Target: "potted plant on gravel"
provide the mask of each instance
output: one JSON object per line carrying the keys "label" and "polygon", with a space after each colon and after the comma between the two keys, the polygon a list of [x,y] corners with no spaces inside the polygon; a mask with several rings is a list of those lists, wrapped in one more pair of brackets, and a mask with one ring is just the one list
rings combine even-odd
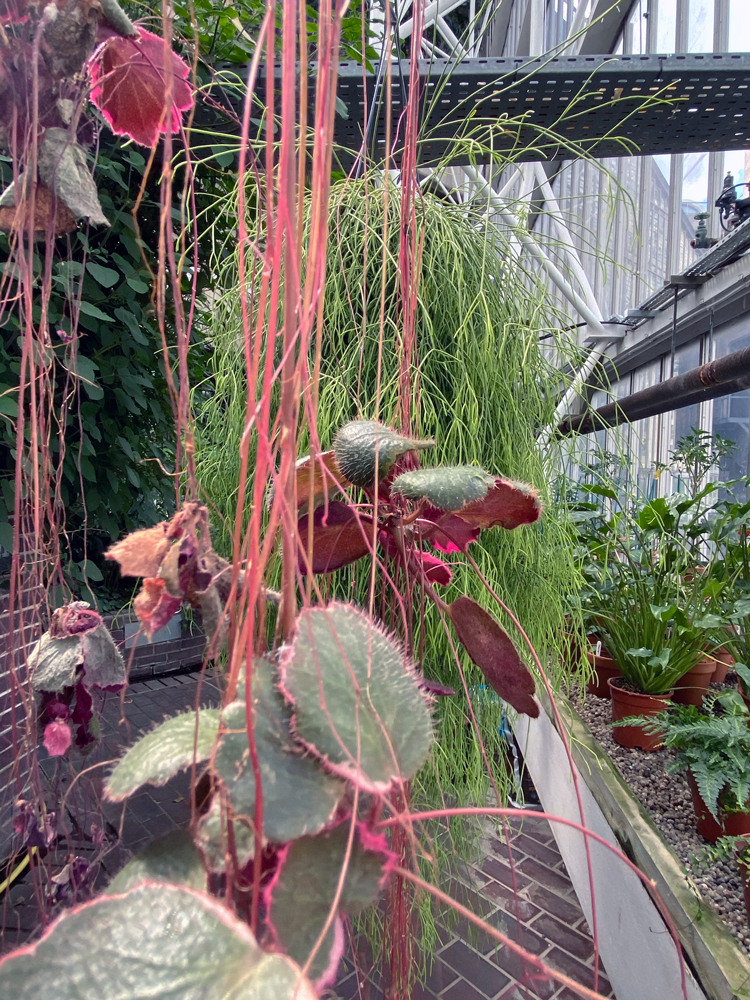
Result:
{"label": "potted plant on gravel", "polygon": [[725,835],[735,836],[750,835],[750,711],[736,692],[730,690],[705,698],[703,707],[673,704],[656,717],[641,720],[644,730],[658,741],[658,746],[671,750],[675,756],[666,769],[669,774],[686,770],[696,815],[698,832],[712,844]]}
{"label": "potted plant on gravel", "polygon": [[[686,673],[702,659],[702,637],[689,626],[683,612],[674,606],[658,606],[648,602],[648,594],[643,594],[644,604],[629,591],[629,599],[622,607],[622,616],[612,615],[602,619],[602,630],[621,675],[609,680],[612,702],[612,718],[615,723],[634,716],[653,716],[663,712],[673,695],[675,686]],[[658,741],[639,725],[615,726],[614,739],[620,745],[649,751],[657,748]]]}

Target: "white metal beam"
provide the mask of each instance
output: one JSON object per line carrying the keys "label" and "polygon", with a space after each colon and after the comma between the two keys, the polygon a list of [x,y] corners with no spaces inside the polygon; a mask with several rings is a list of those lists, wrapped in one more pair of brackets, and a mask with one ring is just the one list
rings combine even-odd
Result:
{"label": "white metal beam", "polygon": [[595,300],[593,306],[574,290],[562,273],[533,238],[521,225],[504,200],[499,197],[474,167],[466,166],[464,170],[487,199],[492,208],[514,232],[526,251],[541,265],[557,288],[587,323],[590,332],[610,341],[617,339],[602,326],[601,315]]}
{"label": "white metal beam", "polygon": [[[423,17],[423,23],[425,27],[434,23],[438,16],[444,16],[463,4],[466,0],[434,0],[425,6]],[[409,18],[400,25],[398,30],[399,38],[404,38],[408,37],[412,34],[414,25],[413,18]]]}
{"label": "white metal beam", "polygon": [[569,229],[565,223],[557,200],[545,171],[541,163],[534,163],[534,169],[543,198],[545,211],[551,218],[555,226],[560,241],[565,249],[568,262],[572,269],[588,302],[601,321],[603,316],[592,287],[581,263],[578,251],[573,242]]}

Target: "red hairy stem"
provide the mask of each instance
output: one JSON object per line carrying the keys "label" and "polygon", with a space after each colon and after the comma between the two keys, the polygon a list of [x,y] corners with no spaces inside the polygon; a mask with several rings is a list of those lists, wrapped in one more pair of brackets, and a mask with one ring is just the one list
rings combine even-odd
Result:
{"label": "red hairy stem", "polygon": [[455,911],[517,955],[528,965],[535,969],[540,977],[553,978],[586,1000],[607,1000],[601,994],[578,983],[572,978],[552,967],[547,965],[540,959],[523,948],[504,934],[478,917],[470,910],[437,888],[406,869],[395,868],[395,872],[447,905],[451,906]]}
{"label": "red hairy stem", "polygon": [[290,640],[296,615],[295,581],[296,571],[294,556],[296,537],[296,478],[294,472],[296,457],[296,370],[294,347],[297,336],[298,299],[297,276],[299,261],[296,251],[297,209],[295,111],[296,81],[296,35],[297,13],[295,4],[283,4],[282,80],[281,87],[281,145],[278,170],[280,238],[283,242],[284,294],[283,337],[284,359],[282,367],[280,415],[281,423],[281,467],[279,477],[283,503],[282,526],[283,548],[282,579],[282,608],[284,638]]}

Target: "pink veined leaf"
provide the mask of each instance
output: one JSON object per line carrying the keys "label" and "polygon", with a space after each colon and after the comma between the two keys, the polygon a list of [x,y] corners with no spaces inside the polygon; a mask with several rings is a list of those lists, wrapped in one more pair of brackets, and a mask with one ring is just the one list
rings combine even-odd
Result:
{"label": "pink veined leaf", "polygon": [[497,478],[494,485],[483,498],[472,502],[454,513],[458,517],[474,528],[485,529],[497,526],[512,529],[524,524],[530,524],[537,521],[543,509],[537,491],[528,485]]}
{"label": "pink veined leaf", "polygon": [[[406,551],[409,571],[420,579],[422,570],[430,583],[447,586],[452,578],[452,571],[449,565],[438,558],[427,553],[418,551],[410,547]],[[400,555],[398,547],[392,536],[386,531],[380,531],[378,535],[379,543],[390,558],[396,561],[400,561]]]}
{"label": "pink veined leaf", "polygon": [[[325,573],[333,571],[354,562],[371,553],[370,545],[368,537],[371,521],[369,517],[356,514],[354,510],[346,504],[339,501],[330,501],[327,507],[320,507],[315,510],[313,517],[312,573]],[[307,563],[303,553],[306,549],[308,537],[309,513],[298,520],[299,556],[300,573],[306,574]]]}
{"label": "pink veined leaf", "polygon": [[495,619],[474,600],[462,595],[446,609],[459,638],[475,665],[479,667],[488,682],[499,695],[519,712],[534,718],[539,716],[539,708],[534,698],[535,685],[533,677],[521,658],[510,637]]}
{"label": "pink veined leaf", "polygon": [[72,737],[71,730],[66,721],[52,721],[45,727],[44,736],[44,745],[50,756],[61,756],[66,753],[72,742]]}
{"label": "pink veined leaf", "polygon": [[[163,39],[139,27],[137,37],[113,36],[97,48],[90,62],[92,83],[91,100],[102,113],[116,135],[127,135],[142,145],[153,146],[161,133],[179,131],[182,113],[194,106],[194,93],[188,81],[190,70],[186,63],[166,45]],[[167,93],[171,88],[171,102],[167,102]]]}
{"label": "pink veined leaf", "polygon": [[447,554],[458,552],[466,552],[468,546],[479,537],[481,529],[470,525],[458,515],[453,513],[445,513],[434,507],[428,505],[423,512],[422,519],[433,522],[434,527],[425,526],[422,520],[420,526],[423,535],[434,548]]}
{"label": "pink veined leaf", "polygon": [[157,578],[144,578],[141,590],[134,600],[133,606],[137,616],[141,622],[147,635],[151,639],[155,633],[165,626],[182,605],[182,598],[171,596],[166,590],[166,585],[163,579]]}

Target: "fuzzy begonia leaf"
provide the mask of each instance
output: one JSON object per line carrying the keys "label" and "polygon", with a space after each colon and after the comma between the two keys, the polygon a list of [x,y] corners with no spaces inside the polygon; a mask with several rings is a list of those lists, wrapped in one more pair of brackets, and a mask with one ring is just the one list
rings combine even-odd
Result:
{"label": "fuzzy begonia leaf", "polygon": [[313,990],[290,959],[262,952],[249,929],[215,899],[190,889],[150,881],[122,895],[106,895],[63,913],[38,941],[4,957],[0,963],[0,996],[19,1000],[36,1000],[45,997],[61,1000],[203,1000],[316,1000]]}
{"label": "fuzzy begonia leaf", "polygon": [[52,638],[47,631],[39,640],[29,655],[29,666],[31,673],[32,688],[37,691],[57,692],[75,684],[80,670],[83,664],[83,651],[80,637],[76,635]]}
{"label": "fuzzy begonia leaf", "polygon": [[519,712],[535,718],[539,715],[539,708],[533,697],[535,686],[533,677],[521,658],[509,636],[496,620],[473,599],[462,596],[448,606],[447,612],[459,638],[475,665],[481,670],[488,682],[500,696]]}
{"label": "fuzzy begonia leaf", "polygon": [[[317,507],[313,516],[312,573],[331,572],[369,555],[371,551],[371,518],[358,514],[347,504],[337,501],[332,501],[326,506]],[[304,574],[307,570],[307,561],[305,557],[308,535],[309,515],[305,515],[298,520],[299,569]]]}
{"label": "fuzzy begonia leaf", "polygon": [[167,534],[168,525],[165,521],[153,527],[139,530],[131,533],[108,549],[104,558],[119,562],[121,576],[144,577],[155,577],[171,542]]}
{"label": "fuzzy begonia leaf", "polygon": [[67,130],[60,128],[47,128],[39,149],[38,162],[39,177],[47,185],[70,210],[76,218],[88,218],[91,223],[101,225],[109,225],[99,201],[96,185],[87,165],[85,152],[79,144],[72,140]]}
{"label": "fuzzy begonia leaf", "polygon": [[398,494],[410,500],[416,501],[426,498],[429,502],[442,511],[456,511],[473,501],[484,498],[495,481],[495,477],[490,475],[480,468],[472,466],[452,466],[420,469],[404,473],[394,480],[391,490],[392,494]]}
{"label": "fuzzy begonia leaf", "polygon": [[299,616],[291,646],[285,650],[281,660],[282,689],[294,706],[293,729],[298,738],[337,774],[360,783],[363,790],[386,790],[393,780],[410,780],[427,759],[433,736],[430,713],[416,677],[399,644],[356,608],[335,602],[325,608],[305,608]]}
{"label": "fuzzy begonia leaf", "polygon": [[160,577],[144,578],[141,590],[133,601],[133,608],[148,638],[152,639],[153,635],[166,625],[182,606],[183,598],[174,596],[168,593],[166,582]]}
{"label": "fuzzy begonia leaf", "polygon": [[541,501],[536,490],[526,484],[514,482],[497,478],[483,499],[473,501],[454,513],[473,527],[483,530],[497,526],[511,530],[525,524],[531,524],[538,520],[542,511]]}
{"label": "fuzzy begonia leaf", "polygon": [[[130,136],[135,142],[151,147],[162,133],[179,131],[182,113],[194,105],[193,89],[188,81],[190,69],[162,38],[140,28],[137,37],[113,36],[95,52],[91,62],[92,91],[91,100],[99,108],[115,134]],[[167,106],[166,95],[171,88],[171,107]]]}
{"label": "fuzzy begonia leaf", "polygon": [[[105,785],[105,795],[112,801],[120,801],[132,794],[143,784],[163,785],[178,772],[192,765],[193,761],[200,763],[209,757],[216,741],[219,723],[219,709],[201,709],[198,715],[193,710],[167,720],[139,740],[115,767]],[[196,746],[196,725],[198,733]]]}
{"label": "fuzzy begonia leaf", "polygon": [[419,522],[419,527],[423,537],[427,539],[433,547],[445,553],[466,552],[470,544],[478,539],[481,531],[478,527],[473,527],[458,514],[444,513],[431,506],[424,510],[422,517]]}
{"label": "fuzzy begonia leaf", "polygon": [[[423,572],[427,580],[431,583],[447,586],[452,578],[452,570],[448,564],[426,552],[420,552],[410,545],[406,550],[406,554],[409,570],[419,580]],[[389,532],[381,531],[378,536],[379,543],[390,558],[398,562],[402,562],[401,555],[395,540]]]}
{"label": "fuzzy begonia leaf", "polygon": [[[325,924],[334,901],[345,860],[350,828],[349,820],[314,837],[305,837],[294,841],[280,854],[277,872],[264,893],[270,928],[277,943],[301,966],[306,962]],[[354,836],[343,888],[337,913],[358,914],[376,901],[395,860],[384,839],[370,833],[359,825]],[[311,966],[311,976],[317,989],[323,989],[334,982],[343,950],[343,930],[338,914],[328,931],[325,939]]]}
{"label": "fuzzy begonia leaf", "polygon": [[44,735],[44,747],[51,756],[61,756],[65,754],[72,742],[72,735],[70,727],[67,722],[61,720],[57,720],[49,723],[45,728]]}
{"label": "fuzzy begonia leaf", "polygon": [[[312,510],[325,502],[326,498],[331,499],[340,491],[340,487],[347,486],[347,481],[338,468],[333,449],[325,452],[317,453],[313,464],[310,454],[304,456],[297,461],[295,468],[297,503],[297,509],[300,515],[310,510],[311,489],[312,491]],[[268,508],[272,505],[275,493],[275,485],[272,479],[268,487],[266,500]]]}
{"label": "fuzzy begonia leaf", "polygon": [[113,895],[126,892],[144,881],[157,881],[186,886],[193,889],[204,891],[207,885],[207,876],[200,853],[187,830],[176,830],[152,842],[139,854],[126,864],[123,868],[112,880],[106,890],[107,894]]}
{"label": "fuzzy begonia leaf", "polygon": [[[427,499],[434,509],[424,513],[425,517],[440,526],[447,514],[450,519],[444,521],[447,530],[460,528],[455,521],[456,516],[474,529],[484,529],[499,526],[510,529],[537,521],[541,512],[541,503],[537,493],[532,487],[490,475],[480,468],[469,466],[457,466],[414,470],[401,475],[393,481],[392,492],[411,500]],[[474,539],[468,538],[466,545]],[[456,539],[460,546],[462,540]]]}
{"label": "fuzzy begonia leaf", "polygon": [[[263,789],[263,835],[272,842],[284,842],[308,834],[314,834],[331,822],[345,790],[344,783],[324,772],[317,760],[304,752],[291,736],[289,727],[290,713],[272,683],[272,664],[259,658],[254,664],[252,683],[254,710],[254,733]],[[227,731],[222,733],[214,759],[214,769],[225,784],[235,817],[242,816],[251,827],[254,822],[256,783],[249,755],[244,694],[242,698],[227,706],[222,713],[222,721]]]}
{"label": "fuzzy begonia leaf", "polygon": [[[226,826],[226,818],[222,813],[220,795],[215,795],[207,813],[201,817],[197,825],[197,840],[207,865],[212,871],[223,872],[226,867],[226,858],[229,850]],[[234,856],[241,869],[253,858],[255,851],[255,840],[252,832],[244,821],[235,818],[233,825],[233,836]]]}
{"label": "fuzzy begonia leaf", "polygon": [[337,464],[343,476],[356,486],[367,490],[374,485],[377,471],[377,480],[382,480],[399,457],[408,451],[434,447],[435,441],[411,439],[376,421],[357,421],[349,422],[338,430],[334,443],[334,451]]}
{"label": "fuzzy begonia leaf", "polygon": [[127,677],[126,666],[123,658],[116,646],[109,631],[103,624],[99,623],[95,628],[84,633],[80,637],[83,654],[84,675],[83,682],[89,688],[94,686],[110,690],[121,688],[126,683]]}

